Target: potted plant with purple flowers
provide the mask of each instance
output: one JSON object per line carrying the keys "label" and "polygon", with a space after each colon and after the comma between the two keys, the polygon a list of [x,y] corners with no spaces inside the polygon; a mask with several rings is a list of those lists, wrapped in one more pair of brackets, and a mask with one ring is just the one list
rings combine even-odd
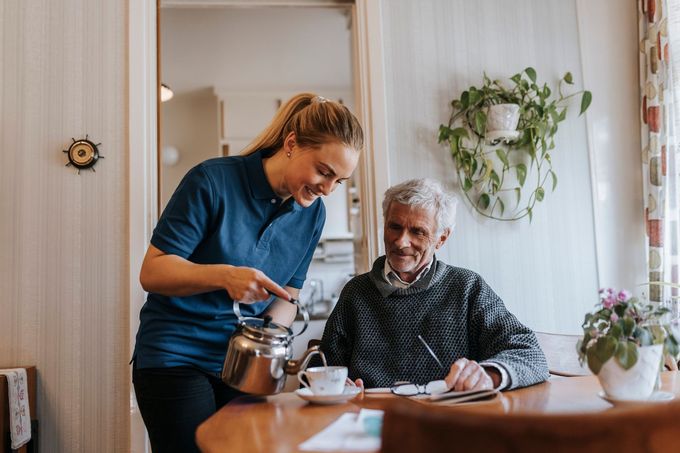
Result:
{"label": "potted plant with purple flowers", "polygon": [[659,372],[663,365],[663,358],[667,354],[677,358],[679,351],[679,338],[667,320],[668,308],[659,304],[645,303],[632,296],[628,290],[600,289],[600,299],[594,312],[586,314],[583,324],[583,337],[577,342],[577,350],[582,363],[587,363],[591,371],[596,374],[605,392],[610,398],[622,400],[642,400],[651,397],[658,379]]}

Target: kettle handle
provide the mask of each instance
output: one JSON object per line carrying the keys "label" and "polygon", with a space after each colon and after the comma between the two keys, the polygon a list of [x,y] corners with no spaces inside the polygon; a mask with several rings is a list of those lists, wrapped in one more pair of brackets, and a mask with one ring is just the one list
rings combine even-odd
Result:
{"label": "kettle handle", "polygon": [[[289,302],[297,306],[298,312],[302,314],[304,324],[300,331],[291,335],[291,339],[296,337],[300,335],[305,332],[309,324],[310,319],[309,314],[306,308],[302,305],[298,299],[291,298]],[[258,319],[256,318],[251,318],[243,317],[240,310],[240,306],[239,301],[235,300],[233,302],[233,313],[237,316],[239,323],[241,323],[248,319]]]}

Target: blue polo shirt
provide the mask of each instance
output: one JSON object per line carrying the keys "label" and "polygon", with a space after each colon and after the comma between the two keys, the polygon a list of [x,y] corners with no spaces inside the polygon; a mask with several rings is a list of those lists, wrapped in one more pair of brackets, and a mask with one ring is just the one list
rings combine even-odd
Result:
{"label": "blue polo shirt", "polygon": [[[284,202],[274,193],[265,176],[262,159],[267,153],[257,152],[250,155],[211,159],[200,164],[188,172],[169,201],[153,233],[151,243],[165,253],[176,255],[198,264],[226,264],[256,268],[280,285],[301,288],[325,222],[325,208],[320,198],[307,208],[300,206],[291,197]],[[233,302],[225,289],[184,297],[170,297],[150,292],[140,314],[140,326],[137,334],[134,358],[137,368],[158,368],[178,366],[195,366],[210,373],[219,373],[222,368],[229,338],[235,330],[237,319],[233,312]],[[265,301],[241,306],[242,316],[259,316],[275,298]]]}

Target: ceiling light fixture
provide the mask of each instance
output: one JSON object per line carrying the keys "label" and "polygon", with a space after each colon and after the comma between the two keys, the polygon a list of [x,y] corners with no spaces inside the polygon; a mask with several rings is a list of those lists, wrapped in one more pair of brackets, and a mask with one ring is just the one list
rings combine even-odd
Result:
{"label": "ceiling light fixture", "polygon": [[173,91],[165,84],[161,84],[160,93],[161,102],[165,102],[171,100],[174,95]]}

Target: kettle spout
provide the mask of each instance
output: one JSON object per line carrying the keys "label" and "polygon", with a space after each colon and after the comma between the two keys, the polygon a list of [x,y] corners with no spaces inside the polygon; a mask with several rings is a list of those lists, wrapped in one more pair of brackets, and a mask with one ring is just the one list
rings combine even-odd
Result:
{"label": "kettle spout", "polygon": [[288,360],[285,365],[284,368],[285,373],[292,375],[296,375],[300,371],[305,369],[314,354],[322,354],[319,345],[314,345],[306,350],[302,357],[296,360]]}

